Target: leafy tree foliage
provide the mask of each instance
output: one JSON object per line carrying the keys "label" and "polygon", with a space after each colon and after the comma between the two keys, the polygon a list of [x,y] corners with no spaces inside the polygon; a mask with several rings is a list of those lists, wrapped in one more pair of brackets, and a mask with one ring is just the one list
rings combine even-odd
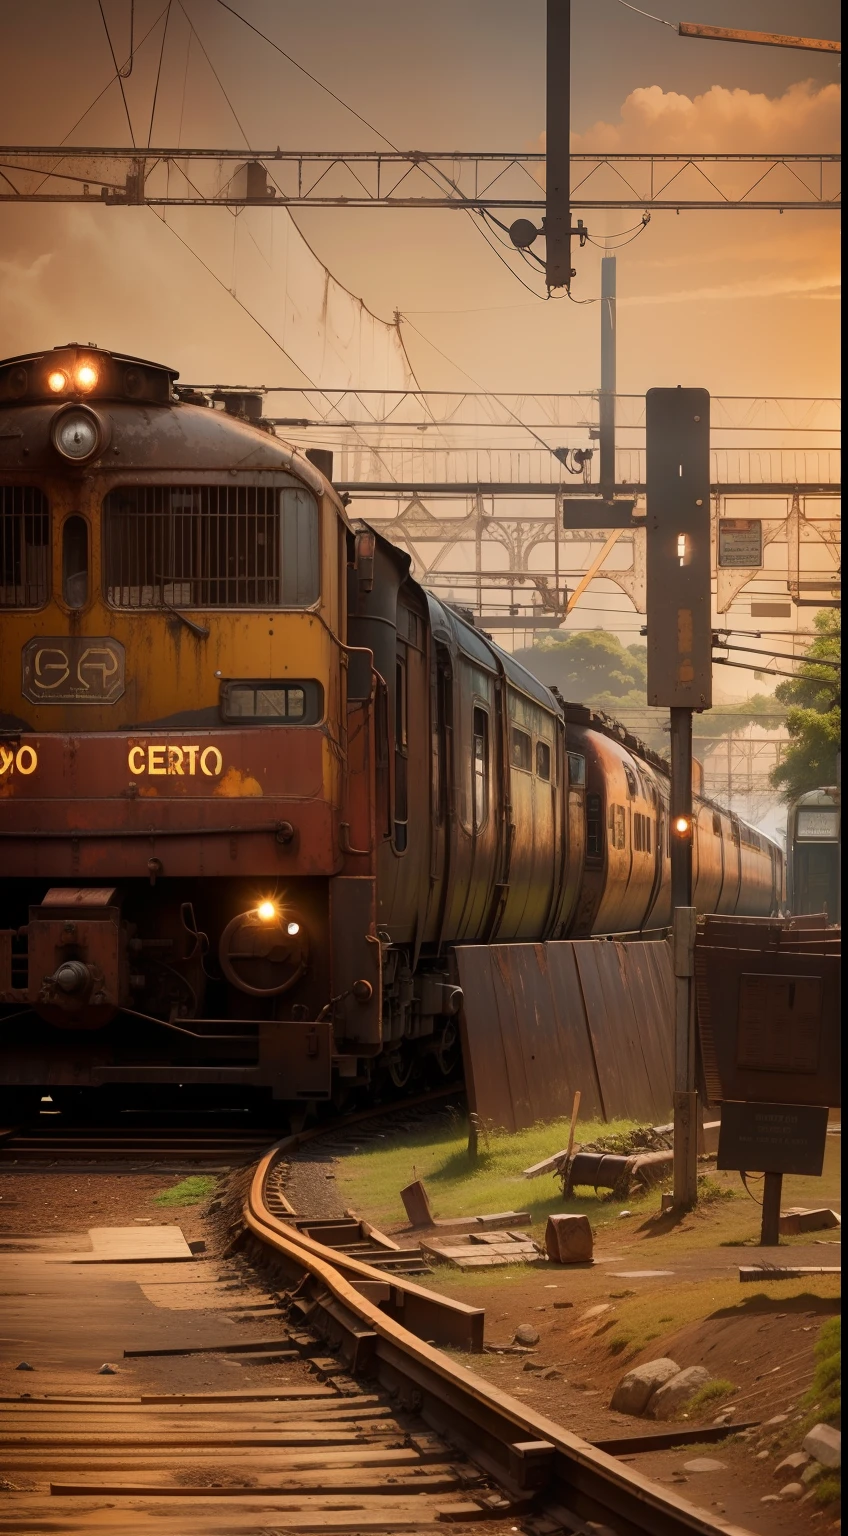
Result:
{"label": "leafy tree foliage", "polygon": [[836,661],[841,660],[841,613],[837,610],[821,610],[815,617],[816,634],[797,677],[783,682],[776,688],[776,697],[787,707],[786,724],[791,743],[783,760],[771,773],[771,782],[788,802],[811,790],[836,783],[836,761],[841,737],[840,673],[835,667],[818,664],[823,660]]}
{"label": "leafy tree foliage", "polygon": [[548,686],[555,685],[569,702],[584,703],[613,712],[620,709],[624,700],[644,709],[646,700],[647,648],[643,643],[624,647],[614,634],[600,629],[562,635],[545,635],[534,648],[516,651],[516,658]]}

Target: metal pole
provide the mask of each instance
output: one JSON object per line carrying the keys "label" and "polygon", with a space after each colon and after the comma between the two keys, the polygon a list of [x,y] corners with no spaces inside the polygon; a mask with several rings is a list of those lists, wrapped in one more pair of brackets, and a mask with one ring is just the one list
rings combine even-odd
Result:
{"label": "metal pole", "polygon": [[694,958],[696,927],[696,911],[692,904],[693,797],[692,792],[692,709],[673,706],[670,711],[671,730],[670,847],[675,989],[675,1082],[674,1101],[674,1206],[679,1209],[689,1209],[697,1202],[698,1109],[695,1081],[694,985]]}
{"label": "metal pole", "polygon": [[600,487],[605,499],[612,500],[614,496],[615,478],[615,403],[616,381],[616,259],[614,254],[602,257],[601,268],[601,388],[599,400]]}
{"label": "metal pole", "polygon": [[571,0],[547,0],[546,111],[546,210],[543,227],[546,239],[546,281],[549,289],[570,286],[571,275],[570,138],[570,86]]}
{"label": "metal pole", "polygon": [[670,707],[670,739],[671,773],[670,791],[671,835],[670,847],[672,908],[690,907],[692,903],[692,709],[687,707]]}
{"label": "metal pole", "polygon": [[783,1174],[774,1172],[765,1172],[764,1180],[760,1246],[776,1247],[779,1243],[779,1225]]}

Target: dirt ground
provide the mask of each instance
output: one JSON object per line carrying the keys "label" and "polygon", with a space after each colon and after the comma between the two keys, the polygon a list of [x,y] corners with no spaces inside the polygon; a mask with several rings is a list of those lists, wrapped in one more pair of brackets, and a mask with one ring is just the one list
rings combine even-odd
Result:
{"label": "dirt ground", "polygon": [[86,1171],[24,1167],[0,1171],[0,1244],[7,1246],[19,1236],[84,1232],[89,1227],[140,1224],[179,1225],[188,1241],[204,1238],[204,1213],[214,1193],[194,1205],[172,1207],[156,1205],[156,1196],[171,1190],[185,1175],[196,1175],[197,1168],[187,1169],[185,1173],[102,1170],[93,1165]]}
{"label": "dirt ground", "polygon": [[[799,1503],[762,1503],[792,1478],[774,1471],[784,1455],[796,1448],[802,1397],[813,1377],[813,1346],[822,1322],[839,1310],[839,1276],[739,1286],[738,1264],[757,1261],[760,1251],[710,1243],[711,1223],[720,1231],[720,1217],[707,1206],[676,1226],[659,1221],[650,1239],[642,1222],[621,1221],[598,1234],[593,1265],[566,1268],[549,1264],[467,1274],[441,1267],[420,1282],[486,1309],[486,1353],[462,1358],[464,1364],[546,1416],[593,1442],[653,1431],[652,1422],[611,1413],[608,1404],[615,1384],[631,1364],[668,1355],[680,1365],[701,1364],[732,1385],[732,1392],[691,1419],[692,1427],[707,1425],[728,1408],[738,1426],[752,1422],[758,1427],[729,1441],[633,1456],[631,1463],[646,1475],[679,1488],[686,1497],[761,1536],[794,1536],[838,1528],[833,1509],[821,1511],[811,1497]],[[216,1253],[220,1235],[208,1206],[227,1191],[225,1182],[196,1206],[160,1206],[154,1200],[179,1182],[180,1173],[89,1168],[84,1171],[22,1168],[0,1173],[0,1251],[13,1252],[30,1237],[45,1233],[59,1244],[95,1225],[179,1224],[187,1239],[206,1238],[210,1255]],[[331,1215],[344,1208],[344,1183],[338,1179],[340,1165],[317,1146],[291,1165],[286,1193],[297,1208]],[[817,1265],[839,1264],[839,1232],[768,1253],[770,1261]],[[516,1329],[527,1322],[539,1332],[538,1344],[526,1355],[509,1352]],[[701,1456],[721,1465],[708,1472],[686,1471],[686,1462]],[[542,1369],[557,1373],[542,1380]]]}
{"label": "dirt ground", "polygon": [[[813,1379],[815,1342],[824,1320],[840,1311],[840,1275],[798,1281],[739,1284],[739,1266],[760,1263],[829,1267],[841,1264],[840,1230],[824,1231],[764,1251],[755,1246],[759,1214],[751,1205],[750,1233],[740,1239],[738,1205],[732,1212],[723,1200],[706,1203],[681,1221],[659,1215],[658,1193],[647,1216],[644,1209],[598,1228],[593,1265],[568,1267],[546,1264],[464,1273],[442,1266],[418,1282],[486,1309],[486,1353],[462,1358],[464,1364],[544,1415],[593,1442],[650,1433],[659,1428],[651,1421],[612,1413],[608,1407],[615,1385],[630,1366],[668,1355],[680,1366],[703,1365],[731,1390],[690,1417],[685,1427],[707,1427],[728,1410],[736,1426],[755,1425],[728,1440],[624,1458],[646,1475],[681,1488],[687,1497],[762,1536],[792,1536],[840,1528],[834,1509],[820,1510],[811,1493],[800,1502],[767,1503],[795,1474],[775,1472],[784,1455],[799,1448],[798,1427],[809,1411],[801,1401]],[[295,1208],[326,1215],[343,1213],[349,1186],[342,1161],[329,1158],[316,1147],[314,1158],[305,1146],[290,1166],[285,1190]],[[785,1204],[830,1205],[839,1210],[839,1135],[829,1137],[825,1179],[786,1181]],[[539,1343],[527,1355],[511,1352],[515,1331],[526,1323],[539,1332]],[[410,1227],[388,1222],[385,1229],[403,1243],[416,1240]],[[699,1458],[721,1464],[709,1472],[686,1471],[686,1462]],[[376,1220],[365,1199],[357,1201],[356,1214]]]}

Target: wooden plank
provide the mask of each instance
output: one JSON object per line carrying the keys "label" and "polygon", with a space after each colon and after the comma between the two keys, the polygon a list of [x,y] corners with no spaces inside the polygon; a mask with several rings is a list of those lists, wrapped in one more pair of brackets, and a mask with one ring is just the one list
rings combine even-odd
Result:
{"label": "wooden plank", "polygon": [[739,1280],[743,1283],[747,1282],[793,1280],[810,1276],[841,1275],[841,1265],[835,1266],[739,1266]]}
{"label": "wooden plank", "polygon": [[90,1255],[76,1255],[71,1262],[171,1262],[175,1260],[193,1260],[194,1256],[180,1228],[174,1225],[160,1226],[136,1226],[129,1227],[103,1227],[88,1229],[93,1251]]}
{"label": "wooden plank", "polygon": [[743,1431],[760,1427],[758,1421],[745,1421],[721,1425],[680,1428],[667,1431],[619,1437],[591,1442],[594,1448],[605,1452],[610,1455],[623,1455],[638,1454],[703,1443],[716,1443]]}
{"label": "wooden plank", "polygon": [[[207,1484],[185,1485],[173,1481],[159,1482],[115,1479],[87,1482],[50,1482],[50,1494],[62,1496],[199,1497],[241,1498],[245,1495],[271,1494],[288,1499],[318,1496],[320,1502],[317,1507],[333,1508],[344,1494],[353,1494],[362,1497],[410,1495],[420,1497],[428,1493],[443,1493],[467,1485],[465,1476],[460,1476],[454,1468],[448,1467],[443,1472],[417,1473],[406,1478],[398,1477],[387,1469],[355,1474],[345,1474],[332,1481],[329,1488],[321,1475],[283,1481],[269,1473],[256,1484],[213,1486]],[[475,1482],[473,1469],[469,1467],[470,1481]],[[408,1499],[402,1499],[402,1506],[408,1505]],[[281,1508],[293,1507],[287,1501]]]}
{"label": "wooden plank", "polygon": [[304,1385],[298,1386],[283,1386],[231,1391],[192,1393],[142,1393],[139,1400],[142,1404],[179,1403],[229,1402],[278,1399],[337,1398],[341,1396],[337,1388],[327,1385]]}
{"label": "wooden plank", "polygon": [[290,1338],[286,1335],[283,1339],[269,1340],[248,1340],[215,1344],[186,1345],[179,1347],[131,1349],[123,1351],[123,1359],[183,1356],[208,1353],[220,1353],[283,1352],[283,1358],[298,1359],[302,1358],[300,1351],[290,1348]]}

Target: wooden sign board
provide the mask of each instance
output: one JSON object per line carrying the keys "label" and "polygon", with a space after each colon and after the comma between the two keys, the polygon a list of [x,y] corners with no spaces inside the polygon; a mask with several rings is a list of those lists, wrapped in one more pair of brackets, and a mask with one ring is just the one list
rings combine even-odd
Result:
{"label": "wooden sign board", "polygon": [[821,1176],[823,1168],[829,1110],[820,1106],[725,1101],[723,1105],[716,1168],[724,1170]]}

